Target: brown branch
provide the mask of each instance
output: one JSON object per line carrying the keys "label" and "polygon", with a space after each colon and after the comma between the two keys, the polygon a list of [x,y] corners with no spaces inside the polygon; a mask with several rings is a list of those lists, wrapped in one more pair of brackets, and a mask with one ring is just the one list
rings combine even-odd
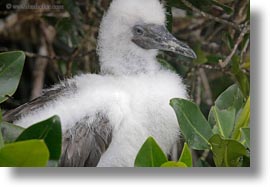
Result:
{"label": "brown branch", "polygon": [[201,78],[202,84],[204,88],[204,93],[206,98],[206,102],[209,106],[213,105],[212,93],[211,90],[209,82],[206,74],[203,68],[200,68],[199,70],[199,74]]}
{"label": "brown branch", "polygon": [[[24,51],[20,49],[14,49],[0,48],[0,52],[16,51],[20,51],[24,52],[25,56],[29,58],[44,58],[48,60],[60,60],[67,61],[71,58],[70,57],[64,56],[55,56],[43,55],[35,53],[30,52],[28,51]],[[93,55],[91,54],[95,53],[95,50],[90,50],[92,51],[85,52],[78,55],[77,55],[75,59],[84,57],[88,55]]]}
{"label": "brown branch", "polygon": [[222,68],[224,68],[228,65],[231,60],[233,56],[236,52],[238,48],[238,47],[242,41],[246,33],[248,33],[250,31],[250,27],[249,25],[245,27],[241,32],[235,44],[233,49],[229,55],[228,55],[224,61],[220,60],[219,63]]}
{"label": "brown branch", "polygon": [[67,71],[66,72],[66,77],[70,78],[72,75],[72,66],[73,62],[76,57],[77,56],[78,56],[80,50],[79,48],[75,48],[74,51],[73,51],[71,56],[67,62],[66,67]]}
{"label": "brown branch", "polygon": [[201,103],[201,87],[202,81],[198,71],[197,71],[195,75],[196,76],[195,89],[196,87],[195,92],[195,101],[197,105],[200,105]]}
{"label": "brown branch", "polygon": [[[44,58],[38,58],[35,63],[32,75],[33,76],[33,80],[31,93],[30,100],[32,100],[38,97],[42,94],[43,85],[44,83],[45,71],[48,63],[48,59]],[[44,38],[45,37],[41,38],[41,45],[39,49],[39,54],[42,55],[47,55],[48,53],[45,40]]]}
{"label": "brown branch", "polygon": [[217,17],[214,16],[199,9],[194,6],[189,2],[186,0],[181,0],[185,6],[186,6],[192,10],[193,12],[197,12],[198,13],[202,16],[204,17],[215,21],[221,23],[228,25],[234,28],[239,31],[241,31],[241,27],[237,24],[233,22]]}

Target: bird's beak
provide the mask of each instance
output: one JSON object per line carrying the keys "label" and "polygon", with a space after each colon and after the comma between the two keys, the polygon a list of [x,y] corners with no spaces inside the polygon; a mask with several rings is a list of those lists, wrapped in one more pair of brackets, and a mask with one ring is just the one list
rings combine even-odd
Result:
{"label": "bird's beak", "polygon": [[196,54],[195,53],[188,45],[183,42],[182,42],[177,39],[163,26],[152,24],[148,24],[143,26],[144,32],[141,36],[135,36],[132,40],[134,43],[141,47],[145,49],[158,49],[160,50],[173,52],[193,59],[197,58]]}

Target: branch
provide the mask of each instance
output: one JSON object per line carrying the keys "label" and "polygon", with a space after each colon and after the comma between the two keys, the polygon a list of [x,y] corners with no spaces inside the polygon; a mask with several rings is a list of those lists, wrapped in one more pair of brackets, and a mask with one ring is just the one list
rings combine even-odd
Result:
{"label": "branch", "polygon": [[66,73],[66,77],[69,77],[69,79],[72,75],[72,66],[73,62],[76,57],[77,56],[78,56],[80,50],[78,49],[80,48],[75,48],[74,51],[73,51],[71,56],[67,62],[66,67],[67,71]]}
{"label": "branch", "polygon": [[[25,56],[29,58],[44,58],[48,60],[60,60],[67,61],[71,58],[70,57],[64,56],[55,56],[51,57],[53,56],[43,55],[39,54],[26,51],[24,51],[20,49],[12,49],[4,48],[0,48],[0,52],[16,51],[20,51],[24,52]],[[96,50],[90,50],[92,51],[85,52],[80,54],[75,57],[80,58],[81,58],[85,56],[91,55],[96,52],[94,51]]]}
{"label": "branch", "polygon": [[186,6],[192,10],[193,11],[198,13],[204,17],[206,17],[207,18],[215,21],[221,23],[228,25],[234,28],[239,31],[241,31],[241,26],[240,26],[237,24],[233,22],[231,22],[227,20],[217,17],[216,17],[201,10],[192,5],[191,3],[186,0],[181,0],[185,6]]}
{"label": "branch", "polygon": [[235,44],[233,49],[229,55],[224,61],[220,60],[219,63],[222,68],[226,67],[229,63],[231,60],[233,56],[236,52],[238,48],[238,47],[242,41],[246,33],[248,33],[250,31],[250,27],[249,25],[245,27],[240,34]]}
{"label": "branch", "polygon": [[201,78],[202,84],[204,88],[204,94],[206,98],[206,100],[205,98],[207,104],[210,106],[214,105],[213,104],[212,94],[209,82],[206,74],[203,68],[199,68],[199,74]]}
{"label": "branch", "polygon": [[[42,58],[38,58],[35,63],[34,65],[33,72],[32,77],[33,75],[33,80],[31,93],[30,100],[32,100],[40,96],[42,92],[44,82],[45,72],[48,63],[48,59]],[[48,53],[46,43],[44,38],[42,36],[41,41],[41,45],[39,49],[39,54],[43,55],[47,55]]]}

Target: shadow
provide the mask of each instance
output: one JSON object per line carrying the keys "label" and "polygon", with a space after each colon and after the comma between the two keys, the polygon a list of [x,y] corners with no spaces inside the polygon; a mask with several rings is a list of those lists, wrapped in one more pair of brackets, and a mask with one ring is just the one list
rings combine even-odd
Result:
{"label": "shadow", "polygon": [[252,12],[251,23],[251,52],[252,66],[251,73],[252,71],[251,82],[251,132],[251,168],[198,168],[176,169],[173,168],[169,169],[161,168],[157,169],[147,168],[17,168],[11,169],[11,176],[18,179],[24,179],[39,180],[45,178],[56,179],[67,179],[82,178],[91,180],[92,179],[98,179],[102,180],[122,178],[146,179],[166,177],[166,179],[174,178],[181,179],[186,179],[209,180],[207,177],[211,177],[212,179],[228,177],[233,180],[234,179],[248,178],[249,179],[256,178],[260,176],[262,172],[262,166],[263,162],[261,158],[263,147],[261,133],[262,135],[262,109],[261,107],[263,103],[262,92],[262,67],[263,59],[261,58],[262,30],[262,21],[260,12]]}

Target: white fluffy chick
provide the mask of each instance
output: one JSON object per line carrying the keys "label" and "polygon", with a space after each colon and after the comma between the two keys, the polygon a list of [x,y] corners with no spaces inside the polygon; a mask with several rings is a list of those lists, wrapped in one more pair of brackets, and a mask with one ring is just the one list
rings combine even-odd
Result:
{"label": "white fluffy chick", "polygon": [[6,114],[5,117],[8,121],[12,121],[16,124],[25,127],[29,125],[48,118],[53,115],[58,115],[62,121],[63,141],[62,154],[60,166],[87,166],[110,167],[132,167],[137,153],[144,142],[149,136],[153,136],[164,151],[169,154],[172,147],[179,138],[180,131],[175,113],[169,104],[170,98],[187,98],[186,88],[177,74],[161,67],[156,58],[159,50],[171,51],[190,58],[196,58],[195,53],[185,44],[179,41],[168,32],[165,26],[166,19],[164,7],[158,0],[113,0],[101,23],[98,44],[98,53],[100,57],[101,69],[101,74],[86,74],[77,76],[62,83],[45,92],[44,95]]}

